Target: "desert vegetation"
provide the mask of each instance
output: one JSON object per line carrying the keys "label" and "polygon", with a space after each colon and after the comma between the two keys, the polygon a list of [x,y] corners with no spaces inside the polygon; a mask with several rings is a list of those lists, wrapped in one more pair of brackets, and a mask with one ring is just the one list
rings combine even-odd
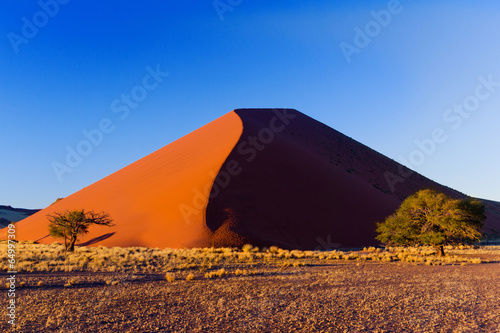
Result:
{"label": "desert vegetation", "polygon": [[422,245],[427,245],[436,247],[441,255],[445,256],[444,245],[453,245],[476,242],[480,240],[482,236],[480,232],[485,218],[485,206],[477,199],[454,199],[442,193],[430,189],[420,190],[420,191],[404,200],[398,210],[383,222],[377,225],[378,240],[387,245],[405,245],[409,246]]}
{"label": "desert vegetation", "polygon": [[78,210],[68,210],[62,213],[58,212],[47,216],[49,220],[49,234],[55,238],[64,238],[65,250],[72,252],[74,251],[74,247],[79,235],[88,233],[89,227],[93,225],[108,226],[113,226],[112,220],[108,214],[104,212],[97,213],[93,211],[85,211],[83,208]]}
{"label": "desert vegetation", "polygon": [[[260,249],[249,245],[239,248],[210,248],[168,249],[133,247],[75,247],[74,252],[67,252],[64,245],[56,243],[48,245],[31,242],[17,242],[18,272],[106,272],[149,273],[186,272],[197,271],[204,277],[210,277],[230,275],[238,271],[240,275],[248,274],[259,267],[274,268],[296,267],[341,261],[370,262],[389,262],[410,263],[427,265],[470,264],[486,262],[500,254],[500,246],[445,246],[448,255],[443,257],[432,246],[412,247],[396,247],[378,248],[372,247],[355,250],[311,251],[289,250],[273,247]],[[2,246],[0,253],[0,260],[2,271],[7,272],[7,246]],[[225,268],[225,273],[210,274],[219,270]]]}

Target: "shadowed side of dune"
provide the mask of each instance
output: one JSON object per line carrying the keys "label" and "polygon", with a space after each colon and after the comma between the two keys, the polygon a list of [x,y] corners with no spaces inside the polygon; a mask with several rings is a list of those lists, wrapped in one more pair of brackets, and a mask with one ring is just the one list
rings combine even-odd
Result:
{"label": "shadowed side of dune", "polygon": [[500,202],[488,200],[481,199],[485,206],[485,214],[487,217],[484,224],[483,230],[482,230],[486,240],[500,240]]}
{"label": "shadowed side of dune", "polygon": [[434,188],[460,197],[459,193],[436,183],[416,173],[412,173],[396,186],[391,187],[386,180],[387,172],[398,175],[402,169],[401,165],[335,130],[295,110],[283,109],[241,109],[235,111],[243,121],[243,135],[221,169],[232,163],[235,175],[220,174],[212,190],[206,212],[206,224],[214,233],[214,245],[232,243],[223,235],[230,235],[234,240],[239,237],[261,245],[277,245],[288,248],[309,249],[323,249],[372,245],[377,243],[375,239],[375,223],[381,221],[394,212],[404,198],[423,188]]}

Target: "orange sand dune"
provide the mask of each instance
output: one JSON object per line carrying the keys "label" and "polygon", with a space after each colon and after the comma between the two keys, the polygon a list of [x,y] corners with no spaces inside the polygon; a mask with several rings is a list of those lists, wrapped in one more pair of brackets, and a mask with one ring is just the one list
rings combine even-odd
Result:
{"label": "orange sand dune", "polygon": [[[98,211],[105,210],[114,219],[115,227],[91,227],[89,234],[82,236],[79,240],[84,243],[96,238],[106,238],[94,244],[106,246],[190,247],[209,246],[210,231],[204,222],[204,212],[208,196],[200,194],[196,197],[197,203],[193,205],[194,189],[201,188],[199,184],[210,187],[216,174],[227,156],[238,140],[242,131],[242,124],[240,119],[235,113],[231,112],[203,127],[99,181],[73,194],[37,213],[17,223],[17,238],[21,240],[37,240],[42,243],[51,243],[57,240],[47,237],[48,223],[46,215],[58,211],[79,208]],[[190,213],[185,219],[179,207],[182,202],[190,203]]]}
{"label": "orange sand dune", "polygon": [[[229,113],[211,123],[26,219],[18,223],[17,238],[48,243],[55,241],[47,236],[47,214],[68,209],[82,208],[108,212],[117,224],[110,228],[94,227],[89,234],[81,237],[81,243],[87,245],[168,247],[237,246],[249,242],[259,245],[276,245],[287,248],[318,249],[375,245],[375,224],[394,212],[404,198],[423,188],[433,188],[457,197],[464,195],[408,170],[396,162],[294,109],[240,109]],[[499,203],[488,202],[485,230],[491,233],[500,231]],[[393,183],[388,182],[388,174]]]}

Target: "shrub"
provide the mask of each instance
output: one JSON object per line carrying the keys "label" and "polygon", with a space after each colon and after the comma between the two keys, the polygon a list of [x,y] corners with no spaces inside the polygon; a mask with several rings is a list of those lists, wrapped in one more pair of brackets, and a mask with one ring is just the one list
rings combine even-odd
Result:
{"label": "shrub", "polygon": [[276,246],[272,246],[269,248],[269,252],[273,253],[277,253],[279,250],[280,249]]}
{"label": "shrub", "polygon": [[223,268],[220,269],[216,272],[218,277],[222,278],[223,277],[227,275],[227,273],[225,269]]}
{"label": "shrub", "polygon": [[385,244],[412,246],[421,244],[435,246],[439,251],[444,256],[444,246],[449,245],[480,240],[481,235],[480,231],[485,217],[484,213],[485,207],[479,200],[471,199],[460,200],[449,197],[442,193],[428,189],[420,191],[404,200],[399,209],[382,223],[377,223],[377,239]]}
{"label": "shrub", "polygon": [[250,244],[245,244],[244,246],[243,244],[242,251],[245,252],[251,252],[253,248],[254,247]]}
{"label": "shrub", "polygon": [[92,211],[86,212],[82,209],[78,210],[67,211],[63,213],[55,212],[54,215],[47,215],[50,222],[49,225],[49,233],[52,237],[59,238],[63,238],[65,242],[65,247],[66,251],[74,252],[74,245],[77,240],[79,235],[88,233],[88,228],[92,225],[113,226],[112,220],[107,213],[103,212],[99,213],[95,213]]}

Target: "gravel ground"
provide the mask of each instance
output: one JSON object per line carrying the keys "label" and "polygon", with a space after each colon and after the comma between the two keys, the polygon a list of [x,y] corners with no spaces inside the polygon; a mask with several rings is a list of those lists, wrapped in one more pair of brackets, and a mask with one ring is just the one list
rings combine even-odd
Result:
{"label": "gravel ground", "polygon": [[[16,290],[17,314],[16,328],[18,332],[284,332],[292,331],[301,332],[500,332],[500,262],[475,265],[419,266],[406,263],[337,262],[329,264],[283,268],[254,268],[255,275],[239,276],[232,274],[222,278],[206,279],[203,273],[192,271],[177,273],[175,282],[168,282],[162,274],[72,273],[18,274],[18,279],[26,284]],[[12,331],[3,315],[0,331]],[[0,299],[5,310],[7,302],[7,291],[3,289]],[[190,272],[196,276],[191,282],[184,279]],[[73,285],[67,286],[69,280]]]}

